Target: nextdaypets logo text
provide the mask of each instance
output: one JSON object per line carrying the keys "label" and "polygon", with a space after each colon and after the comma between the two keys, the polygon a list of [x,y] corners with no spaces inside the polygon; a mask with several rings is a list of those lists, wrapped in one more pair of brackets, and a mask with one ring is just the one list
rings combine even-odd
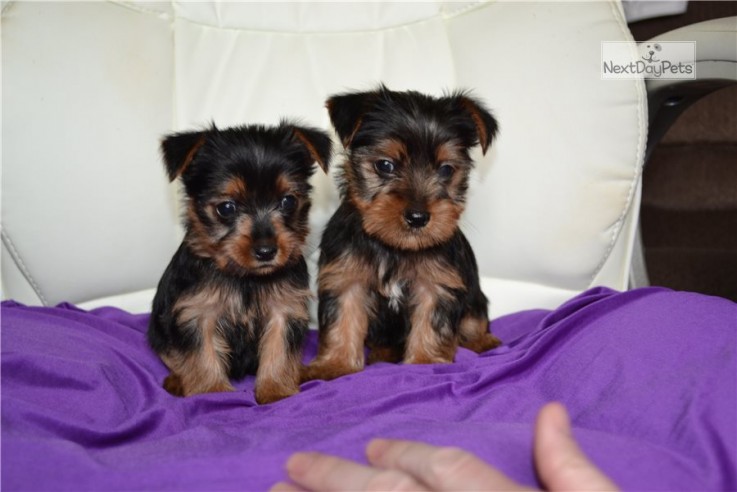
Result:
{"label": "nextdaypets logo text", "polygon": [[634,79],[638,78],[653,79],[695,79],[695,42],[660,42],[653,41],[640,43],[622,42],[601,42],[601,75],[602,79]]}

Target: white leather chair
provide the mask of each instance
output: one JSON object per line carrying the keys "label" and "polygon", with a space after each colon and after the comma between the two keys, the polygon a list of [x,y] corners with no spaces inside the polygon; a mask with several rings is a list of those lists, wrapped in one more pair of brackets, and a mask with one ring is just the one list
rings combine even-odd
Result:
{"label": "white leather chair", "polygon": [[[475,249],[485,290],[491,300],[492,317],[527,308],[551,308],[595,284],[626,290],[636,228],[648,121],[645,85],[641,80],[606,81],[601,78],[601,41],[631,41],[620,5],[615,1],[559,4],[547,2],[307,3],[127,2],[3,3],[2,20],[2,296],[30,304],[52,305],[66,300],[85,308],[111,304],[136,312],[148,312],[156,283],[181,239],[177,187],[168,183],[158,152],[159,137],[173,130],[202,127],[213,121],[219,126],[257,122],[274,123],[284,116],[300,117],[306,123],[330,129],[324,101],[332,92],[371,88],[381,81],[394,90],[413,89],[434,94],[454,88],[469,88],[493,110],[502,133],[484,158],[479,152],[463,227]],[[309,252],[314,265],[319,234],[338,202],[337,192],[331,177],[316,176]]]}

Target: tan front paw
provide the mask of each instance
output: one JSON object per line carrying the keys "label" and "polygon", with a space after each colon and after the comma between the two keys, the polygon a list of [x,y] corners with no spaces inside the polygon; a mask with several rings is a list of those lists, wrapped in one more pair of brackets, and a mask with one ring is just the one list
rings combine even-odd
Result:
{"label": "tan front paw", "polygon": [[364,367],[355,367],[339,362],[328,360],[315,360],[307,366],[302,368],[301,375],[301,381],[305,382],[313,380],[332,380],[342,376],[355,373],[361,371]]}
{"label": "tan front paw", "polygon": [[258,404],[266,404],[275,402],[283,399],[298,393],[300,388],[296,385],[288,385],[280,384],[275,381],[265,381],[261,382],[257,382],[255,389],[255,398]]}
{"label": "tan front paw", "polygon": [[182,397],[185,396],[183,384],[181,378],[177,374],[171,373],[165,379],[163,383],[163,388],[168,392],[174,396]]}
{"label": "tan front paw", "polygon": [[445,356],[433,355],[426,353],[420,353],[407,356],[404,360],[404,364],[448,364],[453,362],[455,356],[443,355]]}
{"label": "tan front paw", "polygon": [[171,395],[182,397],[203,393],[224,392],[234,391],[234,387],[227,381],[219,381],[212,383],[205,383],[201,381],[194,380],[190,377],[185,377],[175,373],[172,373],[164,379],[163,386]]}
{"label": "tan front paw", "polygon": [[470,340],[462,340],[460,344],[465,348],[469,349],[477,353],[482,353],[496,348],[502,344],[501,341],[490,333],[486,333]]}

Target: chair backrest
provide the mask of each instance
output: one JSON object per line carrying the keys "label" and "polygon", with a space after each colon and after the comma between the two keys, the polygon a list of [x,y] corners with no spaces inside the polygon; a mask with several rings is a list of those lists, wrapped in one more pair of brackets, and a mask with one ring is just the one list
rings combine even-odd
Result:
{"label": "chair backrest", "polygon": [[[2,14],[3,96],[2,149],[2,296],[33,304],[77,303],[89,307],[107,303],[146,312],[158,279],[181,238],[177,187],[168,183],[158,153],[159,138],[172,130],[255,122],[274,123],[284,116],[300,117],[307,124],[330,128],[324,101],[331,93],[375,87],[381,81],[394,90],[413,89],[439,95],[446,89],[468,88],[488,105],[500,122],[501,133],[485,157],[479,153],[463,227],[477,254],[484,289],[491,298],[493,317],[524,308],[551,307],[595,284],[625,289],[639,204],[639,182],[646,132],[645,95],[642,80],[601,80],[601,42],[631,40],[618,2],[530,3],[526,2],[324,3],[133,2],[5,3]],[[332,178],[316,175],[309,255],[315,261],[319,234],[338,202]]]}

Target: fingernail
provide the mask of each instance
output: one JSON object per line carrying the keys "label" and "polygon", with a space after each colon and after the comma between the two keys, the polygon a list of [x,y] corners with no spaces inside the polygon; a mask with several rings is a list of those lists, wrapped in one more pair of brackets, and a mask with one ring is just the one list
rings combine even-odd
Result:
{"label": "fingernail", "polygon": [[389,440],[383,439],[372,439],[367,446],[366,450],[367,456],[371,462],[381,458],[384,454],[391,444]]}
{"label": "fingernail", "polygon": [[559,403],[559,417],[557,421],[557,428],[560,433],[570,436],[572,435],[571,430],[571,422],[566,407]]}
{"label": "fingernail", "polygon": [[311,466],[314,461],[314,457],[309,453],[294,453],[288,460],[286,464],[286,469],[290,476],[303,476]]}
{"label": "fingernail", "polygon": [[269,489],[269,492],[289,492],[293,490],[293,487],[289,486],[290,485],[284,482],[279,482],[275,484]]}
{"label": "fingernail", "polygon": [[564,405],[559,402],[549,402],[541,409],[538,418],[548,430],[560,435],[571,435],[570,424],[570,418]]}

